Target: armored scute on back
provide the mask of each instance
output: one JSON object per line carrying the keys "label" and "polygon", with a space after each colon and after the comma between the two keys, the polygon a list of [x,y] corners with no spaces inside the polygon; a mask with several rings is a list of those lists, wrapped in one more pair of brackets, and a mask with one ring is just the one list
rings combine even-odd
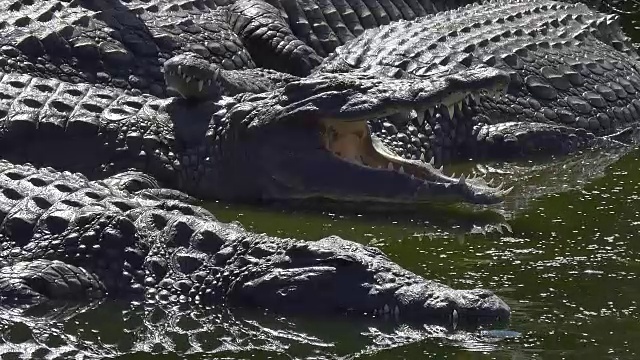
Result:
{"label": "armored scute on back", "polygon": [[165,96],[165,85],[161,67],[165,60],[188,51],[198,53],[212,63],[218,64],[224,69],[244,69],[265,66],[290,73],[305,74],[320,61],[314,51],[294,36],[277,10],[265,2],[249,0],[234,1],[229,5],[216,6],[214,2],[189,1],[181,2],[173,1],[148,2],[109,0],[48,1],[42,0],[1,0],[0,5],[0,67],[8,72],[18,72],[77,83],[82,82],[100,83]]}
{"label": "armored scute on back", "polygon": [[441,13],[411,21],[401,21],[365,32],[360,37],[340,48],[318,68],[317,72],[339,72],[362,71],[399,78],[427,78],[484,65],[507,72],[511,78],[506,93],[484,94],[478,97],[459,96],[457,104],[427,109],[373,122],[372,131],[392,148],[408,158],[433,158],[437,164],[457,159],[492,157],[517,157],[534,154],[564,154],[597,142],[623,139],[624,130],[635,128],[640,120],[640,78],[637,54],[621,31],[618,17],[594,12],[582,4],[570,4],[545,0],[504,1],[500,0]]}
{"label": "armored scute on back", "polygon": [[221,223],[205,210],[174,199],[185,199],[184,194],[157,187],[155,180],[141,173],[130,172],[96,182],[89,181],[81,175],[15,165],[0,160],[0,218],[0,304],[4,306],[25,306],[49,300],[84,300],[104,297],[141,300],[151,303],[189,303],[195,306],[228,304],[261,308],[285,313],[322,314],[350,314],[411,322],[455,325],[502,322],[509,319],[510,308],[491,292],[484,290],[456,290],[423,278],[400,267],[378,250],[335,237],[328,237],[315,242],[297,241],[248,232],[238,225]]}

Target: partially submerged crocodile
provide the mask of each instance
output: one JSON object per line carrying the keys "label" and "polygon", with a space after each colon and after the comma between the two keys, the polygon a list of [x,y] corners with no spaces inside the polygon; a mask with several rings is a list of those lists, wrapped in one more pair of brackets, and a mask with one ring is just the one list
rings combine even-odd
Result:
{"label": "partially submerged crocodile", "polygon": [[82,300],[104,297],[145,300],[149,302],[176,302],[206,305],[221,303],[270,309],[277,312],[319,314],[350,314],[388,318],[405,321],[451,324],[506,321],[511,310],[502,300],[487,290],[456,290],[423,278],[400,267],[378,250],[333,236],[309,242],[278,238],[248,232],[238,225],[218,222],[207,210],[177,200],[175,191],[159,189],[152,178],[144,174],[132,172],[93,182],[78,174],[15,165],[0,160],[0,183],[3,189],[0,204],[0,304],[27,305],[48,300]]}
{"label": "partially submerged crocodile", "polygon": [[[447,104],[478,92],[500,90],[506,86],[509,77],[499,71],[482,66],[452,75],[431,77],[427,80],[390,80],[362,74],[325,74],[289,82],[285,86],[259,94],[244,93],[233,97],[221,97],[213,101],[195,102],[178,98],[159,99],[150,95],[134,96],[123,94],[119,91],[94,85],[69,83],[17,74],[0,74],[0,156],[11,161],[80,172],[95,180],[132,168],[153,175],[164,185],[203,199],[264,200],[323,198],[345,200],[405,203],[443,201],[465,201],[477,203],[497,203],[508,190],[490,187],[481,179],[450,178],[429,164],[401,159],[369,135],[366,120],[418,108]],[[167,73],[169,81],[182,78],[171,75],[171,69]],[[186,86],[200,86],[191,81]]]}
{"label": "partially submerged crocodile", "polygon": [[365,72],[394,78],[417,79],[462,71],[483,64],[509,73],[511,80],[505,96],[492,94],[480,96],[448,107],[422,108],[401,117],[390,118],[372,123],[372,132],[398,153],[410,159],[431,159],[438,163],[447,163],[453,160],[489,157],[521,157],[534,154],[564,154],[593,144],[608,136],[612,143],[626,135],[640,123],[640,67],[637,54],[620,29],[618,16],[594,12],[582,4],[569,4],[545,0],[500,1],[466,7],[411,21],[400,21],[364,32],[360,37],[339,48],[316,69],[317,73]]}

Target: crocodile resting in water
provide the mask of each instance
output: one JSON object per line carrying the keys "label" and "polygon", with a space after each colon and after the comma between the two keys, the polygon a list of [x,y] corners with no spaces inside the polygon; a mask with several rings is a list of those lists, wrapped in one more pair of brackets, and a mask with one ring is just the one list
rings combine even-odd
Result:
{"label": "crocodile resting in water", "polygon": [[[211,101],[196,102],[179,98],[159,99],[151,95],[127,95],[118,90],[87,84],[76,84],[18,74],[0,74],[0,157],[16,163],[29,163],[83,173],[91,179],[100,179],[132,168],[147,173],[158,179],[164,186],[184,191],[195,197],[253,201],[322,198],[345,200],[405,203],[443,201],[466,201],[476,203],[497,203],[508,190],[490,187],[481,179],[458,179],[447,176],[429,164],[402,159],[370,136],[366,120],[418,108],[452,103],[459,95],[470,96],[480,92],[500,90],[506,86],[509,77],[499,71],[482,66],[455,74],[421,80],[384,79],[364,74],[327,74],[296,80],[274,90],[258,94],[243,93],[232,97],[223,96]],[[179,80],[175,87],[181,88],[182,77],[167,64],[168,82]],[[193,80],[187,86],[196,86]]]}
{"label": "crocodile resting in water", "polygon": [[507,321],[511,310],[502,300],[487,290],[455,290],[411,273],[391,261],[379,250],[333,236],[310,242],[279,238],[247,232],[240,225],[220,223],[206,210],[175,199],[186,199],[186,195],[157,187],[156,181],[143,173],[127,172],[99,181],[90,181],[82,175],[8,163],[3,160],[0,164],[0,218],[0,305],[29,305],[47,300],[84,300],[103,297],[146,300],[151,303],[181,302],[202,305],[226,304],[263,308],[278,312],[317,314],[349,314],[389,318],[409,322],[473,325]]}
{"label": "crocodile resting in water", "polygon": [[622,139],[640,123],[640,65],[637,54],[620,28],[618,16],[602,14],[589,9],[583,4],[570,4],[545,0],[499,0],[480,5],[472,5],[411,21],[400,21],[364,32],[361,36],[339,48],[316,69],[317,73],[365,72],[393,78],[417,79],[462,71],[481,64],[507,72],[511,80],[505,95],[487,94],[449,107],[427,108],[372,123],[372,132],[398,153],[409,159],[431,159],[437,164],[458,160],[490,158],[519,158],[530,155],[565,154],[585,147],[605,138]]}

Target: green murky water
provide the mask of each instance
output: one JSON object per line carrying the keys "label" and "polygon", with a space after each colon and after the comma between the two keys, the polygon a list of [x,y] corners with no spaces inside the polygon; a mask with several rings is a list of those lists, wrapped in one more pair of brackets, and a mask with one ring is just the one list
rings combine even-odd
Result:
{"label": "green murky water", "polygon": [[362,214],[352,211],[297,211],[211,204],[210,208],[223,221],[239,220],[249,229],[274,235],[313,239],[332,234],[381,248],[395,261],[421,275],[458,288],[482,287],[492,289],[512,307],[512,319],[506,328],[462,332],[432,327],[420,328],[349,318],[320,319],[276,316],[238,309],[195,309],[176,307],[156,308],[138,304],[98,303],[80,306],[55,304],[21,313],[6,309],[0,310],[0,355],[2,359],[23,358],[114,357],[133,359],[216,358],[354,358],[549,359],[572,358],[599,359],[640,359],[640,150],[625,155],[599,152],[543,164],[493,164],[474,169],[492,178],[503,179],[517,188],[506,203],[490,208],[424,208],[420,213]]}

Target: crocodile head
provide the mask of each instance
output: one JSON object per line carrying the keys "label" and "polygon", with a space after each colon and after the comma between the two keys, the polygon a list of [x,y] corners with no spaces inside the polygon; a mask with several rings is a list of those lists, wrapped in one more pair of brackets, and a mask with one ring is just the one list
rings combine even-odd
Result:
{"label": "crocodile head", "polygon": [[[265,266],[251,272],[227,292],[233,302],[272,309],[276,311],[293,312],[308,314],[350,314],[399,321],[449,325],[472,326],[483,324],[504,322],[510,318],[510,307],[491,291],[481,289],[459,290],[425,279],[405,269],[393,262],[378,249],[332,236],[313,242],[293,242],[279,255],[268,261],[261,261]],[[250,252],[259,253],[254,247]]]}
{"label": "crocodile head", "polygon": [[[409,203],[443,201],[462,201],[482,204],[499,202],[509,190],[490,187],[483,179],[448,176],[427,161],[403,159],[371,135],[367,120],[388,116],[403,116],[444,105],[449,106],[474,96],[480,92],[501,90],[508,84],[509,77],[498,69],[478,67],[455,74],[417,80],[384,79],[364,74],[320,74],[297,80],[270,92],[237,95],[224,113],[224,119],[217,121],[228,125],[221,148],[232,162],[223,168],[226,179],[217,178],[218,189],[225,189],[226,196],[271,199],[300,199],[319,198],[343,201],[387,203]],[[211,90],[222,83],[214,81],[201,85],[190,76],[167,76],[168,86],[193,94],[194,84],[211,95],[220,94],[223,90]],[[219,73],[215,71],[209,79],[217,79]],[[237,188],[242,193],[231,193]],[[211,183],[200,181],[205,186]]]}

